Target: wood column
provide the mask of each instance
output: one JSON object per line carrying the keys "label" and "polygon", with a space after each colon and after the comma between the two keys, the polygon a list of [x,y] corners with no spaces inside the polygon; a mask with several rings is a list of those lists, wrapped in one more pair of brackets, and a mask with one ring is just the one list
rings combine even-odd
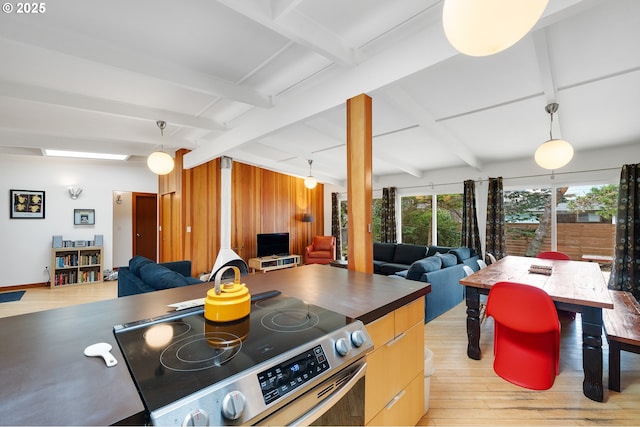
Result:
{"label": "wood column", "polygon": [[372,98],[364,94],[348,99],[346,104],[347,114],[347,189],[348,211],[348,269],[361,272],[373,273],[372,238]]}

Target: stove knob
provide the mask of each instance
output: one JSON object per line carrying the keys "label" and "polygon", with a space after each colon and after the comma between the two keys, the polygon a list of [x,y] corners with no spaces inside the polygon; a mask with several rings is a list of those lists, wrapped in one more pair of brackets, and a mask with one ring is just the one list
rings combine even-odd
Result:
{"label": "stove knob", "polygon": [[231,420],[235,420],[239,418],[242,414],[245,408],[246,403],[246,399],[244,395],[239,391],[232,391],[225,396],[222,401],[222,415],[226,418]]}
{"label": "stove knob", "polygon": [[182,424],[183,427],[192,426],[209,426],[209,417],[206,411],[201,409],[197,409],[189,413],[185,418]]}
{"label": "stove knob", "polygon": [[335,348],[337,352],[340,356],[345,356],[349,353],[350,349],[350,347],[346,339],[345,338],[341,338],[337,340],[335,344]]}
{"label": "stove knob", "polygon": [[365,342],[365,338],[363,333],[359,330],[355,330],[351,335],[351,341],[353,345],[357,348],[361,347]]}

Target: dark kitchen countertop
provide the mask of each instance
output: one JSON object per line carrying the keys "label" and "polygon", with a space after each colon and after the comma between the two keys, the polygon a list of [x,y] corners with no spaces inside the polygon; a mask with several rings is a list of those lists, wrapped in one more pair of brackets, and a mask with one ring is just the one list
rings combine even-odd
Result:
{"label": "dark kitchen countertop", "polygon": [[[107,425],[125,421],[140,423],[144,408],[113,335],[114,325],[166,314],[169,310],[167,304],[204,297],[213,283],[202,284],[5,318],[0,319],[0,352],[1,368],[0,409],[2,425]],[[277,289],[283,293],[362,321],[366,324],[430,292],[430,285],[422,282],[394,279],[383,276],[356,272],[324,265],[310,265],[241,277],[251,294]],[[113,346],[112,353],[119,362],[115,367],[107,368],[102,359],[83,355],[84,347],[97,342],[107,342]]]}

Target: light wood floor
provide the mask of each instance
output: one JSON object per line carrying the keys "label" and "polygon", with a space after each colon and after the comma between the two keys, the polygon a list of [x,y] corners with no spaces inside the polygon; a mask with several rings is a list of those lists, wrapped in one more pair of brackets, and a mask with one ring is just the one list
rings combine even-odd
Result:
{"label": "light wood floor", "polygon": [[[546,425],[640,425],[640,355],[622,352],[622,393],[610,391],[606,388],[608,372],[606,339],[603,351],[604,363],[605,403],[600,403],[589,400],[582,394],[582,367],[580,317],[573,321],[562,317],[561,372],[550,391],[534,391],[515,386],[499,378],[492,370],[493,355],[492,351],[493,329],[492,319],[484,320],[481,329],[481,348],[483,356],[481,361],[470,360],[466,355],[466,309],[463,303],[452,310],[425,325],[425,341],[434,354],[435,373],[430,378],[429,412],[420,420],[419,425]],[[0,317],[4,317],[117,297],[117,282],[106,282],[98,285],[55,290],[44,288],[28,289],[21,301],[0,304]]]}

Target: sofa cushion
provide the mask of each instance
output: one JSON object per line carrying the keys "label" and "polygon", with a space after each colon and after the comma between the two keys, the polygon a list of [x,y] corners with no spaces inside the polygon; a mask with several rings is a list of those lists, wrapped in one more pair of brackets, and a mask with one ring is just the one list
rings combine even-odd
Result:
{"label": "sofa cushion", "polygon": [[178,273],[158,264],[151,263],[143,265],[140,271],[140,277],[144,282],[155,290],[173,288],[183,286],[189,284],[185,277]]}
{"label": "sofa cushion", "polygon": [[442,262],[442,268],[445,268],[450,267],[455,265],[459,262],[458,261],[457,257],[453,254],[448,253],[440,253],[438,252],[434,255],[440,258]]}
{"label": "sofa cushion", "polygon": [[458,247],[460,248],[455,248],[450,250],[449,253],[454,254],[457,258],[459,263],[461,263],[465,260],[471,257],[471,251],[469,248],[465,247]]}
{"label": "sofa cushion", "polygon": [[373,244],[373,258],[375,261],[388,262],[393,262],[396,249],[396,244],[392,243],[381,243],[377,242]]}
{"label": "sofa cushion", "polygon": [[427,256],[427,247],[421,245],[401,244],[397,244],[393,261],[393,263],[397,264],[401,264],[410,265],[414,262],[423,258]]}
{"label": "sofa cushion", "polygon": [[406,279],[419,281],[424,273],[440,270],[442,266],[442,260],[436,256],[429,257],[413,262],[406,275]]}
{"label": "sofa cushion", "polygon": [[447,253],[452,249],[452,247],[438,246],[429,246],[428,248],[428,252],[427,256],[432,256],[438,253],[446,254]]}
{"label": "sofa cushion", "polygon": [[398,264],[390,262],[391,263],[384,263],[380,268],[380,273],[384,275],[392,275],[398,272],[403,270],[407,270],[410,266],[411,265],[403,264]]}
{"label": "sofa cushion", "polygon": [[137,255],[130,259],[129,264],[129,268],[130,272],[136,276],[140,277],[140,271],[143,266],[152,263],[156,264],[155,263],[149,259],[139,255]]}

